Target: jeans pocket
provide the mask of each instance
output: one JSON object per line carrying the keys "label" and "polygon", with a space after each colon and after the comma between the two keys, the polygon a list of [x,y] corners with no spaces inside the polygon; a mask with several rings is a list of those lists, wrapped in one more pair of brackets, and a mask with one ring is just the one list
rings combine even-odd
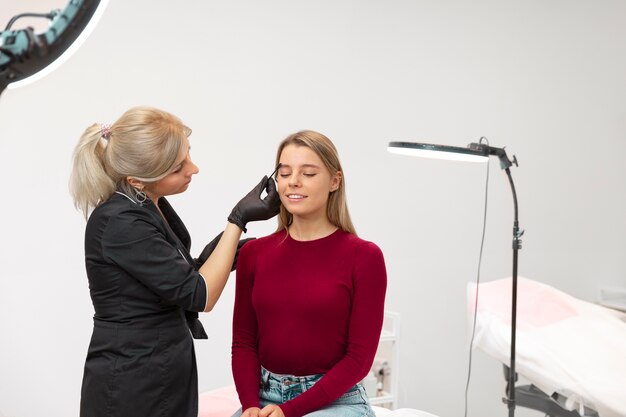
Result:
{"label": "jeans pocket", "polygon": [[368,404],[367,397],[363,388],[359,385],[356,385],[353,387],[336,400],[333,404],[336,405],[364,405]]}

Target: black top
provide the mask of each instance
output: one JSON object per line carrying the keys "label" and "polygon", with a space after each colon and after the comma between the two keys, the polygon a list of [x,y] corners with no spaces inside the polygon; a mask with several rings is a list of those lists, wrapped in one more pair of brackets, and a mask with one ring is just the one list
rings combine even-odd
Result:
{"label": "black top", "polygon": [[[116,192],[110,199],[95,209],[88,220],[85,239],[86,266],[91,296],[95,311],[93,333],[85,366],[81,402],[81,416],[147,417],[162,416],[197,416],[197,375],[193,345],[184,310],[195,312],[204,310],[207,298],[207,289],[203,278],[197,270],[197,262],[189,255],[190,239],[187,230],[165,198],[159,199],[159,207],[168,221],[166,222],[150,199],[140,205],[120,192]],[[195,314],[190,320],[196,330],[203,331]]]}

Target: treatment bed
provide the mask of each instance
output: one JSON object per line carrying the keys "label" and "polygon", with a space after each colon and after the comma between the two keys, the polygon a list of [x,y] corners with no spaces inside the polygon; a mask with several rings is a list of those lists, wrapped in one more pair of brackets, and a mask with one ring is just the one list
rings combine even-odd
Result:
{"label": "treatment bed", "polygon": [[[519,277],[517,295],[516,354],[516,373],[531,384],[515,387],[516,406],[537,410],[548,416],[561,417],[595,416],[600,417],[626,417],[626,314],[615,310],[577,299],[542,283]],[[477,309],[473,347],[477,347],[504,364],[506,382],[510,353],[511,325],[511,277],[480,284],[478,294],[474,283],[468,284],[468,326],[471,334],[475,310]],[[476,309],[476,295],[479,301]]]}

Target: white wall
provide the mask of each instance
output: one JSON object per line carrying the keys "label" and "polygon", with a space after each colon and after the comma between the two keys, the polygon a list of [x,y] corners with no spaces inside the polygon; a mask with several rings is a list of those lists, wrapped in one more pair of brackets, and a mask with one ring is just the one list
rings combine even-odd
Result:
{"label": "white wall", "polygon": [[[193,128],[192,154],[201,171],[187,193],[171,198],[193,234],[196,251],[223,226],[232,205],[272,168],[276,144],[289,133],[305,128],[320,130],[337,142],[345,167],[350,205],[360,236],[379,243],[385,254],[389,273],[388,308],[402,313],[400,405],[423,409],[444,417],[462,415],[468,356],[465,310],[465,283],[475,280],[481,233],[486,166],[414,159],[385,152],[389,140],[423,141],[462,146],[485,135],[492,144],[518,156],[520,167],[512,169],[519,196],[521,228],[526,229],[520,259],[520,275],[547,283],[582,299],[593,301],[600,286],[626,286],[623,258],[626,251],[626,137],[626,4],[620,0],[444,1],[375,0],[269,1],[112,0],[93,36],[63,67],[34,85],[4,92],[0,100],[0,172],[5,183],[0,208],[2,222],[0,296],[0,416],[77,416],[83,363],[91,331],[92,310],[83,263],[83,221],[66,191],[72,150],[82,131],[92,122],[111,122],[130,106],[144,103],[172,111]],[[490,165],[488,219],[482,270],[483,281],[511,275],[512,198],[506,177],[494,159]],[[231,281],[214,313],[202,316],[211,338],[197,343],[201,391],[231,383],[229,346],[233,285]],[[500,400],[503,384],[500,365],[478,351],[474,357],[469,397],[469,416],[503,415],[507,410]],[[252,225],[248,234],[257,237],[273,230],[274,223]],[[517,415],[538,415],[521,409]]]}

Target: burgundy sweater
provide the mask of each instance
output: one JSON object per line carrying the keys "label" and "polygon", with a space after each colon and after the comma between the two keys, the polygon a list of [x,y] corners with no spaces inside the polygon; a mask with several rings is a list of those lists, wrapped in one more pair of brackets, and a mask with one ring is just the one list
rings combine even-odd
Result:
{"label": "burgundy sweater", "polygon": [[329,236],[311,241],[296,241],[281,231],[247,243],[241,250],[238,258],[233,326],[232,361],[233,375],[243,410],[259,405],[260,366],[274,373],[301,376],[317,374],[325,374],[311,389],[279,406],[287,417],[299,417],[330,404],[361,380],[370,370],[377,348],[383,320],[387,275],[382,251],[375,244],[343,231],[339,230]]}

